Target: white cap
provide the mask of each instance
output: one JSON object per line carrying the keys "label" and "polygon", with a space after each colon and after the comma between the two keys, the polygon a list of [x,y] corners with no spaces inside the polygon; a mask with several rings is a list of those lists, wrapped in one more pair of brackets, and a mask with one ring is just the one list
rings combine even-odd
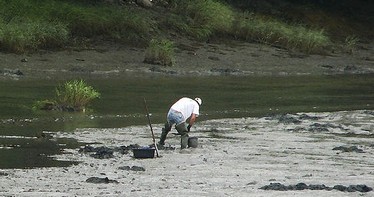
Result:
{"label": "white cap", "polygon": [[202,100],[200,98],[196,97],[194,100],[200,105],[202,105]]}

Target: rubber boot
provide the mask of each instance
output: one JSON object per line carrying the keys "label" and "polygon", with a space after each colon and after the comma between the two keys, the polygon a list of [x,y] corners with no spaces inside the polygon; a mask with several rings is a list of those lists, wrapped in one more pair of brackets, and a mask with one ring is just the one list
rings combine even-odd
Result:
{"label": "rubber boot", "polygon": [[181,136],[181,149],[183,149],[187,148],[188,144],[189,135],[186,133],[186,134]]}
{"label": "rubber boot", "polygon": [[176,129],[181,136],[181,149],[183,149],[187,148],[188,144],[188,137],[189,139],[188,131],[186,125],[186,123],[182,123],[178,125],[177,124]]}
{"label": "rubber boot", "polygon": [[158,144],[163,146],[165,143],[166,138],[168,133],[169,133],[171,129],[171,125],[169,123],[165,123],[165,125],[163,129],[162,127],[162,132],[160,138],[160,140]]}

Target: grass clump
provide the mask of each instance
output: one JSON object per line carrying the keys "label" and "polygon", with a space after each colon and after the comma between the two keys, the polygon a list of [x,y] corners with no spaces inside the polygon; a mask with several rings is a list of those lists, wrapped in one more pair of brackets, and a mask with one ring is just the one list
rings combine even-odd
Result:
{"label": "grass clump", "polygon": [[171,27],[179,31],[181,31],[195,38],[204,40],[216,34],[221,34],[230,31],[231,26],[234,18],[234,14],[231,8],[217,1],[211,0],[176,0],[175,2],[176,6],[173,11],[174,15],[173,13],[169,18],[167,22]]}
{"label": "grass clump", "polygon": [[100,97],[100,93],[92,87],[88,85],[82,80],[71,80],[73,81],[68,81],[61,85],[56,88],[56,100],[47,100],[39,101],[34,104],[34,109],[50,110],[73,111],[85,111],[87,105],[93,100]]}
{"label": "grass clump", "polygon": [[84,110],[88,103],[92,101],[92,100],[100,97],[100,93],[98,92],[92,87],[88,85],[82,80],[74,80],[66,82],[63,84],[56,88],[56,94],[57,98],[56,101],[61,108],[76,111],[84,111]]}
{"label": "grass clump", "polygon": [[233,26],[232,32],[234,36],[240,39],[246,40],[250,40],[270,45],[280,46],[289,49],[299,49],[306,52],[315,52],[330,44],[330,40],[323,30],[313,30],[300,25],[291,25],[272,19],[267,19],[256,16],[254,14],[244,13],[235,22]]}
{"label": "grass clump", "polygon": [[67,43],[69,37],[69,33],[67,28],[64,24],[56,22],[34,21],[12,21],[6,24],[4,22],[0,22],[0,47],[4,50],[17,53],[21,53],[29,51],[36,50],[40,48],[58,48],[62,46]]}
{"label": "grass clump", "polygon": [[347,36],[344,41],[343,46],[342,46],[344,51],[350,54],[354,54],[353,53],[356,47],[358,42],[359,42],[359,38],[357,36],[349,35],[351,36]]}
{"label": "grass clump", "polygon": [[174,64],[174,45],[172,41],[165,39],[152,39],[149,44],[148,48],[146,50],[144,62],[146,63],[155,64],[159,64],[165,66],[173,66]]}

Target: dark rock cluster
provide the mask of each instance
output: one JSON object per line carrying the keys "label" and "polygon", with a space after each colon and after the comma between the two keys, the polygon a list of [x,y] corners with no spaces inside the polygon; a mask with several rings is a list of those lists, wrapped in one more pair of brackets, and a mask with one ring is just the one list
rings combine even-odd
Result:
{"label": "dark rock cluster", "polygon": [[[103,146],[99,147],[94,147],[90,145],[87,145],[79,149],[78,153],[90,153],[90,156],[99,159],[107,159],[115,157],[113,156],[114,152],[117,152],[121,154],[128,154],[130,150],[141,148],[141,146],[137,144],[132,144],[128,146],[122,146],[111,148]],[[175,147],[168,145],[170,146],[164,146],[162,147],[158,146],[159,149],[164,150],[175,150]],[[153,143],[152,145],[149,145],[149,147],[154,147]]]}
{"label": "dark rock cluster", "polygon": [[[301,124],[304,120],[308,120],[315,121],[321,118],[319,118],[319,117],[307,115],[307,114],[294,115],[290,114],[276,114],[278,115],[273,115],[266,118],[268,120],[278,120],[278,123],[285,124],[296,124],[294,125]],[[307,127],[303,128],[299,127],[291,129],[288,130],[293,131],[299,132],[297,131],[321,132],[327,132],[331,129],[335,129],[346,130],[342,125],[338,125],[329,123],[314,123],[312,124],[311,124]]]}
{"label": "dark rock cluster", "polygon": [[304,120],[318,120],[319,118],[319,117],[307,115],[307,114],[294,115],[288,114],[276,114],[278,115],[273,115],[267,118],[267,119],[272,120],[278,120],[279,123],[288,124],[299,124]]}
{"label": "dark rock cluster", "polygon": [[132,145],[126,146],[123,146],[112,148],[107,147],[103,146],[99,147],[95,147],[88,145],[87,145],[84,147],[79,149],[79,152],[82,153],[93,153],[89,156],[99,159],[105,159],[112,158],[114,157],[113,153],[116,152],[118,152],[122,154],[128,154],[129,152],[129,150],[131,150],[134,148],[139,148],[140,146],[136,144]]}
{"label": "dark rock cluster", "polygon": [[331,150],[339,150],[343,152],[351,152],[364,153],[363,149],[361,149],[356,146],[352,146],[348,147],[344,146],[338,146],[340,147],[336,147]]}
{"label": "dark rock cluster", "polygon": [[323,184],[312,184],[308,185],[304,183],[299,183],[295,185],[284,185],[280,183],[271,183],[268,185],[266,185],[258,189],[269,190],[285,191],[298,190],[307,190],[305,189],[314,190],[325,190],[329,191],[333,190],[337,190],[345,192],[369,192],[373,190],[372,188],[367,186],[367,185],[362,184],[358,185],[351,185],[347,186],[341,185],[336,185],[332,187],[329,187]]}

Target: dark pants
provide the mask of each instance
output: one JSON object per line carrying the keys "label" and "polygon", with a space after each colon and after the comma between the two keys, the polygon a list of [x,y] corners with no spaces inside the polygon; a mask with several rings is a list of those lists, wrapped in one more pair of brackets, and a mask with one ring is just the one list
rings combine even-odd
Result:
{"label": "dark pants", "polygon": [[[175,127],[177,131],[181,136],[181,149],[187,148],[188,144],[188,139],[189,137],[187,128],[187,124],[186,123],[182,123],[180,124],[175,126]],[[171,124],[167,122],[162,130],[162,131],[159,143],[160,145],[164,145],[167,135],[170,131],[172,126]]]}

